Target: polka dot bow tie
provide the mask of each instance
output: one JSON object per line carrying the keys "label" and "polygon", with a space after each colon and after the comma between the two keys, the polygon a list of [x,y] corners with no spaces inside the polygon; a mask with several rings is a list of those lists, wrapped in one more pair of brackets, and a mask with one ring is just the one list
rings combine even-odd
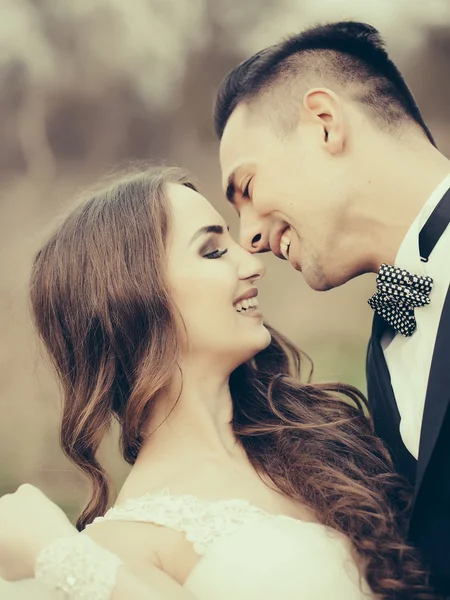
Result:
{"label": "polka dot bow tie", "polygon": [[376,281],[377,291],[368,301],[372,309],[397,331],[408,338],[412,335],[416,327],[414,308],[421,307],[430,303],[429,295],[433,285],[433,279],[428,276],[419,276],[411,274],[407,271],[391,265],[381,264]]}

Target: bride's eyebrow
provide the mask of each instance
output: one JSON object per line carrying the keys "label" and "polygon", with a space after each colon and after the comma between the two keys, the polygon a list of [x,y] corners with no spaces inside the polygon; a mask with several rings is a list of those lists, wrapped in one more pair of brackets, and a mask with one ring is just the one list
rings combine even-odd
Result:
{"label": "bride's eyebrow", "polygon": [[[220,235],[224,233],[224,227],[220,225],[209,225],[202,227],[196,231],[191,239],[190,244],[192,244],[200,236],[212,233]],[[227,231],[229,231],[229,227],[227,225]]]}

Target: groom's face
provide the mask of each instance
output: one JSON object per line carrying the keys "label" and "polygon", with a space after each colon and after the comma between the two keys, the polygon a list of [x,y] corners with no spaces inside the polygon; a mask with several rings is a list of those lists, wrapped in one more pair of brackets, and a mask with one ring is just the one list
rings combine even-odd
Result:
{"label": "groom's face", "polygon": [[221,142],[220,155],[225,193],[240,217],[240,243],[251,252],[271,251],[278,257],[289,261],[296,270],[303,272],[306,281],[313,289],[324,290],[341,284],[349,278],[338,261],[342,226],[345,216],[344,191],[340,183],[341,174],[323,144],[324,131],[320,123],[302,121],[298,127],[284,136],[278,133],[276,124],[271,122],[270,115],[260,115],[246,105],[240,104],[233,112],[226,126]]}

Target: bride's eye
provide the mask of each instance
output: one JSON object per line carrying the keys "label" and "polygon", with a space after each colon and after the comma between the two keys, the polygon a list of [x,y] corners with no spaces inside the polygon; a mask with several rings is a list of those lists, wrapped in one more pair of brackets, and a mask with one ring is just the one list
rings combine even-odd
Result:
{"label": "bride's eye", "polygon": [[217,249],[209,253],[202,255],[205,257],[203,258],[213,259],[217,259],[226,254],[229,251],[226,249],[221,250]]}

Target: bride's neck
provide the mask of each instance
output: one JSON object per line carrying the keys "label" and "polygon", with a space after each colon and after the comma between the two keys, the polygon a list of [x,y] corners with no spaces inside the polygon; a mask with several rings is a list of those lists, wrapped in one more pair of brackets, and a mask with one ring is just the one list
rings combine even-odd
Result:
{"label": "bride's neck", "polygon": [[138,460],[141,464],[145,462],[153,462],[162,456],[165,461],[178,460],[188,455],[190,459],[206,457],[221,457],[232,456],[236,449],[236,440],[231,423],[233,412],[232,400],[229,387],[228,377],[216,376],[201,370],[185,369],[182,376],[176,376],[170,388],[156,402],[144,436],[145,440],[139,454]]}

